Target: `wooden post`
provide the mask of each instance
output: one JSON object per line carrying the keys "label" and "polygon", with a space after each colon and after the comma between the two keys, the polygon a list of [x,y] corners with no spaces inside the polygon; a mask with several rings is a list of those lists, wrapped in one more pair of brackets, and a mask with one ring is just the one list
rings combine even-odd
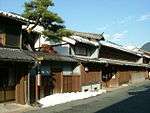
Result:
{"label": "wooden post", "polygon": [[61,71],[61,93],[63,93],[63,73]]}
{"label": "wooden post", "polygon": [[20,43],[19,48],[22,49],[22,31],[21,29],[20,38]]}
{"label": "wooden post", "polygon": [[41,80],[41,76],[38,72],[38,75],[36,77],[36,100],[39,100],[40,98],[40,90]]}
{"label": "wooden post", "polygon": [[40,89],[41,81],[41,77],[40,66],[41,62],[42,61],[38,60],[38,74],[36,76],[36,101],[40,99]]}
{"label": "wooden post", "polygon": [[30,104],[30,73],[28,73],[27,80],[27,104]]}

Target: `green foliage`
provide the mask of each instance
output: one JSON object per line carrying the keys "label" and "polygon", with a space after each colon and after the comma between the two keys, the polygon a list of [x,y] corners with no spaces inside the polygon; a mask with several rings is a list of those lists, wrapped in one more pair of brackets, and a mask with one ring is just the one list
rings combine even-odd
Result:
{"label": "green foliage", "polygon": [[68,36],[69,34],[71,35],[68,30],[66,30],[64,25],[63,24],[64,22],[60,16],[58,16],[58,14],[51,11],[50,12],[50,8],[54,6],[54,4],[52,0],[30,0],[29,2],[25,2],[25,9],[23,15],[23,16],[31,20],[34,20],[35,22],[35,26],[33,27],[36,27],[36,25],[40,25],[44,27],[44,29],[43,34],[53,39],[60,39],[60,37],[64,36]]}
{"label": "green foliage", "polygon": [[72,32],[70,30],[64,29],[60,29],[55,32],[51,31],[49,31],[45,30],[43,33],[44,35],[50,37],[48,40],[51,41],[52,39],[55,43],[56,42],[60,41],[61,37],[66,36],[64,37],[68,37],[72,35]]}

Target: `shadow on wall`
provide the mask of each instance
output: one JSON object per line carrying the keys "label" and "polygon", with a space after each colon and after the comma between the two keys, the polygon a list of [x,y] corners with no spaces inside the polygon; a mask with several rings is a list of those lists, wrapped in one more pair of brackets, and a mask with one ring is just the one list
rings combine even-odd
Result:
{"label": "shadow on wall", "polygon": [[[118,103],[112,105],[99,111],[95,112],[96,113],[150,113],[150,87],[145,86],[145,88],[148,88],[144,91],[137,91],[132,90],[129,92],[127,93],[132,97],[129,97],[129,98]],[[140,90],[140,88],[138,89]]]}
{"label": "shadow on wall", "polygon": [[109,67],[104,67],[102,70],[102,81],[107,82],[111,80],[113,76],[117,73],[117,71],[114,67],[108,66]]}

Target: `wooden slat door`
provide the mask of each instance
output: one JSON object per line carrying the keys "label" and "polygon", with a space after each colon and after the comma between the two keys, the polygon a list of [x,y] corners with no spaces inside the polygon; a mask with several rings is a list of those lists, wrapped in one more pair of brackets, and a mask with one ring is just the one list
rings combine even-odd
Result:
{"label": "wooden slat door", "polygon": [[43,88],[44,93],[43,96],[47,96],[51,94],[52,94],[53,91],[51,90],[50,77],[51,76],[42,76],[42,86],[41,90]]}
{"label": "wooden slat door", "polygon": [[7,83],[8,77],[8,73],[5,68],[0,68],[0,102],[8,101],[6,99],[6,86],[5,88],[6,84],[9,84]]}
{"label": "wooden slat door", "polygon": [[67,75],[65,76],[64,74],[63,79],[63,93],[68,92],[79,92],[80,90],[81,83],[80,80],[80,75]]}
{"label": "wooden slat door", "polygon": [[25,104],[26,90],[27,85],[26,87],[27,83],[26,85],[26,78],[28,78],[24,75],[22,75],[16,86],[16,93],[15,91],[16,95],[15,94],[16,98],[16,103],[23,104]]}
{"label": "wooden slat door", "polygon": [[9,81],[10,81],[8,68],[0,68],[0,102],[3,102],[15,100],[15,86],[12,85],[12,86],[9,85]]}
{"label": "wooden slat door", "polygon": [[61,93],[63,88],[63,80],[62,71],[58,69],[56,69],[52,71],[52,79],[53,89],[53,93]]}

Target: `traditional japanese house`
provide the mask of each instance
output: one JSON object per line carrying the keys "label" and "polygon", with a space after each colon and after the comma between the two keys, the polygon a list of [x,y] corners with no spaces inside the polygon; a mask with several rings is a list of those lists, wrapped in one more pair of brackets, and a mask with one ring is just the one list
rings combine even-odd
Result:
{"label": "traditional japanese house", "polygon": [[[76,59],[76,63],[66,63],[70,61],[67,61],[63,63],[60,61],[62,60],[56,62],[55,60],[54,60],[56,64],[52,63],[51,59],[47,60],[45,60],[51,69],[52,69],[51,72],[58,70],[59,70],[65,73],[61,74],[63,75],[63,82],[64,84],[60,87],[63,87],[63,92],[80,91],[92,91],[101,89],[101,69],[102,65],[97,63],[92,63],[90,64],[89,62],[85,61],[82,62],[82,57],[83,59],[94,58],[98,58],[99,50],[99,45],[98,40],[104,40],[103,36],[101,35],[89,33],[75,32],[74,31],[74,35],[68,38],[67,37],[63,37],[63,42],[58,44],[53,44],[47,43],[46,38],[44,43],[43,39],[45,38],[41,37],[42,38],[38,39],[35,45],[37,46],[38,45],[41,49],[43,43],[53,46],[53,48],[57,51],[56,60],[59,54],[61,56],[65,57],[69,57],[73,59]],[[59,83],[61,83],[60,79],[59,78]],[[65,64],[65,65],[62,66],[62,64]],[[46,64],[42,64],[43,66]]]}
{"label": "traditional japanese house", "polygon": [[[96,71],[101,73],[99,75],[98,73],[100,79],[96,78],[98,82],[102,82],[103,80],[103,87],[117,87],[124,84],[132,83],[142,81],[148,76],[148,71],[149,66],[147,63],[149,62],[149,58],[144,55],[140,52],[138,51],[134,51],[127,49],[122,46],[116,44],[109,41],[105,41],[102,37],[102,35],[94,34],[93,38],[93,34],[90,33],[74,32],[73,31],[74,35],[68,38],[64,37],[63,40],[69,43],[68,47],[70,48],[69,50],[70,54],[74,56],[76,58],[81,61],[82,67],[84,66],[86,68],[81,68],[81,70],[85,69],[88,73],[81,73],[81,79],[86,79],[86,77],[92,77],[88,79],[90,80],[89,81],[93,79],[95,74],[90,76],[86,76],[89,72],[87,71],[89,66],[84,65],[88,64],[92,65],[93,63],[93,69],[98,69],[98,71]],[[85,85],[85,86],[90,88],[90,84],[89,86]],[[82,85],[84,86],[84,82]]]}
{"label": "traditional japanese house", "polygon": [[28,93],[28,71],[31,67],[34,62],[34,59],[30,56],[27,55],[22,48],[22,25],[25,24],[26,24],[26,19],[25,19],[20,16],[10,13],[0,12],[0,102],[13,101],[14,101],[17,103],[23,104],[27,103],[28,99],[27,97]]}
{"label": "traditional japanese house", "polygon": [[73,35],[69,37],[64,37],[62,38],[63,42],[57,46],[54,47],[57,51],[60,54],[64,55],[71,56],[76,59],[80,62],[80,65],[78,70],[80,74],[81,81],[80,88],[81,86],[81,91],[87,91],[95,89],[100,89],[101,86],[106,87],[115,87],[119,86],[123,84],[132,83],[144,80],[146,78],[149,66],[147,63],[149,60],[147,57],[143,56],[143,53],[130,50],[126,49],[123,47],[114,43],[108,41],[104,41],[104,38],[102,34],[85,33],[81,32],[72,31]]}
{"label": "traditional japanese house", "polygon": [[73,35],[68,38],[67,37],[63,37],[63,41],[64,41],[70,44],[68,46],[69,55],[70,55],[80,61],[80,73],[81,81],[80,88],[81,86],[81,91],[97,91],[101,89],[102,87],[102,68],[104,65],[104,63],[100,63],[95,59],[98,59],[99,51],[100,47],[99,42],[100,40],[104,40],[104,38],[102,34],[87,33],[81,32],[73,31]]}
{"label": "traditional japanese house", "polygon": [[[142,54],[143,58],[142,56],[142,62],[145,64],[150,64],[150,52],[140,49],[138,50],[143,53]],[[147,76],[144,78],[149,79],[150,79],[150,69],[148,67],[147,69],[147,73],[149,73],[145,75]]]}
{"label": "traditional japanese house", "polygon": [[102,41],[100,42],[101,46],[99,56],[99,60],[103,60],[107,62],[107,65],[103,67],[102,76],[102,80],[103,80],[105,84],[106,82],[105,87],[116,87],[121,85],[124,84],[132,83],[141,81],[145,80],[145,78],[147,75],[147,68],[149,68],[149,65],[144,63],[143,60],[142,53],[137,51],[133,51],[126,49],[123,47],[114,43],[107,41]]}
{"label": "traditional japanese house", "polygon": [[95,89],[99,89],[103,86],[104,87],[116,87],[121,85],[124,84],[132,83],[140,81],[145,80],[146,76],[148,76],[147,71],[148,67],[149,69],[149,65],[144,62],[144,58],[148,62],[149,59],[147,58],[140,52],[133,51],[126,49],[123,47],[114,43],[108,41],[104,41],[104,37],[100,34],[85,33],[81,32],[77,32],[73,31],[73,35],[68,38],[69,37],[63,37],[63,41],[64,41],[61,46],[58,46],[54,47],[59,53],[60,54],[65,55],[69,55],[73,57],[79,61],[80,63],[80,68],[78,71],[80,72],[81,82],[80,86],[82,91],[87,91]]}
{"label": "traditional japanese house", "polygon": [[[29,97],[30,103],[34,102],[39,99],[48,95],[56,93],[71,92],[81,91],[80,84],[80,77],[79,65],[78,61],[73,58],[69,55],[65,54],[61,55],[58,51],[55,51],[55,44],[57,47],[57,43],[51,42],[46,40],[47,38],[40,34],[43,30],[43,27],[39,26],[37,26],[33,29],[31,33],[29,35],[25,30],[26,27],[27,29],[27,26],[23,26],[24,32],[23,31],[24,35],[23,38],[26,46],[23,46],[30,51],[27,52],[28,55],[33,57],[35,59],[36,63],[34,67],[30,72],[30,83],[30,95]],[[31,42],[31,39],[26,39],[26,37],[29,38],[29,37],[33,37]],[[32,26],[32,24],[28,27]]]}
{"label": "traditional japanese house", "polygon": [[[37,60],[37,66],[31,70],[30,75],[30,101],[31,103],[43,97],[56,93],[73,92],[80,91],[80,73],[77,71],[78,61],[73,58],[69,56],[58,55],[57,53],[49,52],[54,50],[49,49],[50,51],[46,51],[28,52],[28,54],[29,54]],[[48,50],[48,47],[47,49]]]}

